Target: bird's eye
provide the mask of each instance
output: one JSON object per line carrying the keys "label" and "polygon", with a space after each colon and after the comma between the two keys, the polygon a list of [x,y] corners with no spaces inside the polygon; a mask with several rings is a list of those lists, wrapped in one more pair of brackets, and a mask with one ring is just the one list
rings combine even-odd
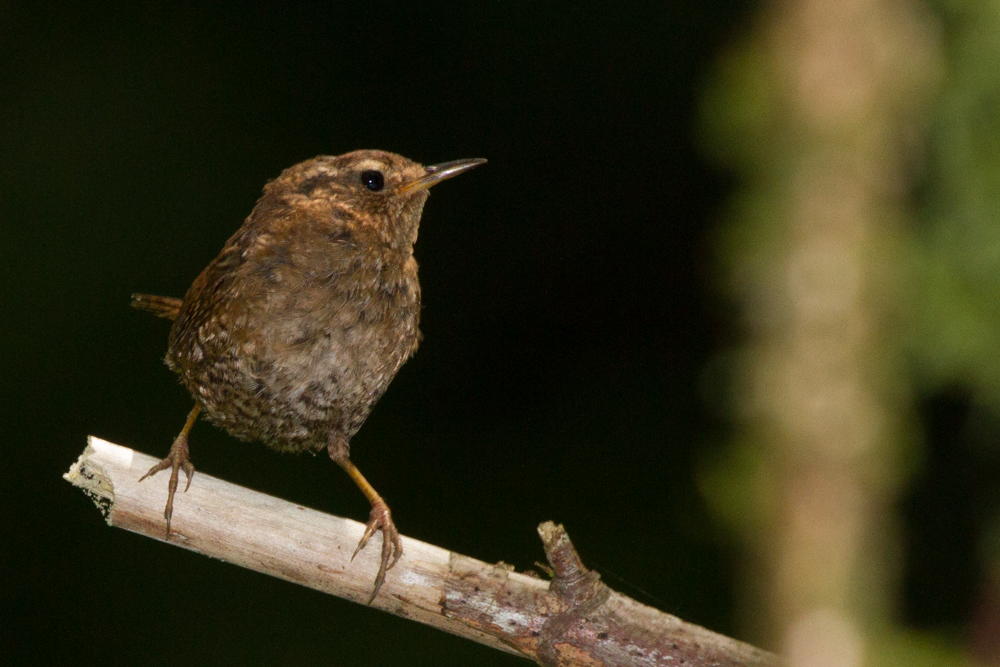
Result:
{"label": "bird's eye", "polygon": [[360,178],[363,185],[368,189],[372,191],[381,191],[384,187],[384,176],[380,171],[374,170],[367,170],[361,173]]}

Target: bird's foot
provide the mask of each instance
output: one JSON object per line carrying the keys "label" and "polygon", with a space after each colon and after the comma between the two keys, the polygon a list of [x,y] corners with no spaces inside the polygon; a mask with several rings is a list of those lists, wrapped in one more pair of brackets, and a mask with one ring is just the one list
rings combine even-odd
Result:
{"label": "bird's foot", "polygon": [[179,470],[183,469],[186,475],[187,483],[184,490],[186,491],[190,486],[195,469],[189,458],[189,453],[187,433],[184,432],[174,441],[166,458],[155,465],[139,479],[139,483],[163,470],[171,469],[171,475],[168,486],[168,497],[164,513],[166,521],[166,538],[169,539],[174,496],[178,486]]}
{"label": "bird's foot", "polygon": [[352,560],[366,545],[375,532],[379,530],[382,532],[382,543],[380,567],[374,583],[374,589],[367,603],[371,605],[385,579],[386,574],[398,561],[402,554],[402,545],[400,535],[391,517],[391,513],[387,504],[379,497],[373,503],[366,529],[353,555]]}

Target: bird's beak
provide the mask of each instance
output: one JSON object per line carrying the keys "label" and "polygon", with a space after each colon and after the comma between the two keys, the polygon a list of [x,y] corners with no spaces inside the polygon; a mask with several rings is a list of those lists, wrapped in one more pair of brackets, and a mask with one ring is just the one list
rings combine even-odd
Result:
{"label": "bird's beak", "polygon": [[484,158],[473,158],[471,159],[462,159],[425,167],[426,174],[402,185],[399,190],[400,194],[410,194],[427,189],[440,182],[458,175],[487,162]]}

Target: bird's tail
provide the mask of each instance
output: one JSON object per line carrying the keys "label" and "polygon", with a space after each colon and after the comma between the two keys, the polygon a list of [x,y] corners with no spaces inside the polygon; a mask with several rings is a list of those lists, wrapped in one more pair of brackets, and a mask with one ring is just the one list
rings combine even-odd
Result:
{"label": "bird's tail", "polygon": [[131,297],[131,307],[152,313],[158,317],[167,318],[171,320],[176,320],[179,314],[182,300],[177,298],[145,294],[135,293]]}

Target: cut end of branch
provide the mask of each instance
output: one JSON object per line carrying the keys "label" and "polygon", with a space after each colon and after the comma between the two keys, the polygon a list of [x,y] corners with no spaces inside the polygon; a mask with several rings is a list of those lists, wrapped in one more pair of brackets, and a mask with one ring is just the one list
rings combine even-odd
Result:
{"label": "cut end of branch", "polygon": [[110,525],[109,517],[115,502],[115,491],[112,481],[98,461],[100,457],[111,457],[117,459],[131,458],[132,450],[114,444],[89,435],[87,448],[62,478],[79,488],[93,501]]}

